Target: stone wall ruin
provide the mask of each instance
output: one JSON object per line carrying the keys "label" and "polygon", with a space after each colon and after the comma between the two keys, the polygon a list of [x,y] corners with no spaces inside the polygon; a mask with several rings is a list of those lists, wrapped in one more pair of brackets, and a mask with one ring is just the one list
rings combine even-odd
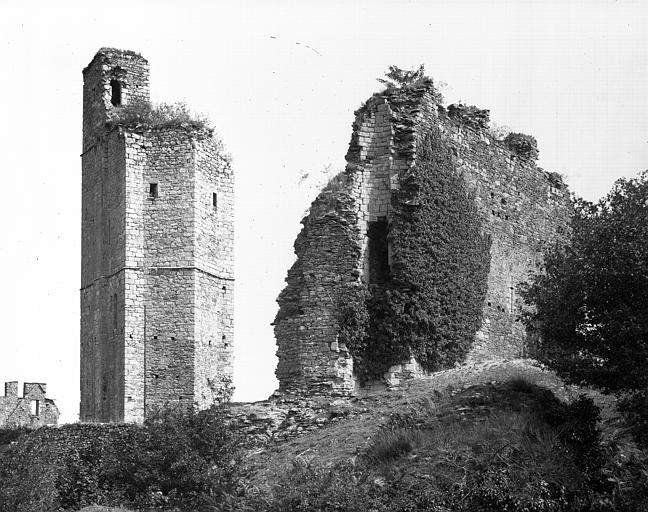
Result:
{"label": "stone wall ruin", "polygon": [[46,425],[57,425],[59,416],[59,411],[54,401],[46,396],[46,383],[24,383],[22,396],[18,396],[18,381],[5,382],[4,389],[4,396],[0,396],[0,428],[8,428],[23,427],[36,428]]}
{"label": "stone wall ruin", "polygon": [[[468,358],[473,361],[524,356],[528,345],[527,333],[518,316],[522,303],[515,290],[540,265],[543,247],[566,237],[570,213],[569,192],[559,176],[536,166],[537,151],[533,137],[513,134],[503,141],[495,138],[487,131],[488,111],[456,104],[446,108],[439,104],[430,85],[399,89],[391,88],[370,98],[356,113],[345,171],[328,185],[313,202],[295,243],[296,261],[288,272],[285,288],[278,297],[279,309],[274,325],[279,361],[276,373],[283,392],[342,395],[357,393],[359,384],[348,347],[340,342],[339,299],[350,285],[375,286],[388,279],[391,251],[388,241],[394,196],[402,178],[418,160],[417,146],[428,132],[438,130],[445,146],[450,149],[454,171],[460,175],[474,197],[485,233],[491,236],[491,260],[481,328],[477,333]],[[399,380],[424,373],[416,360],[390,361],[392,368],[384,377],[388,383],[397,384]]]}

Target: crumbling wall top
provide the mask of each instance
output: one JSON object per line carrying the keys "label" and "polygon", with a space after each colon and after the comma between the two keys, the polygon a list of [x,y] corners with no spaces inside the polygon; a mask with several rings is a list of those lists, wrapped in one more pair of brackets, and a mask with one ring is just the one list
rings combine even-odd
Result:
{"label": "crumbling wall top", "polygon": [[103,47],[99,49],[90,62],[83,70],[84,75],[90,67],[91,68],[96,60],[101,59],[105,60],[108,59],[115,58],[127,60],[135,60],[140,62],[143,64],[148,64],[148,60],[139,53],[131,50],[125,50],[107,47]]}

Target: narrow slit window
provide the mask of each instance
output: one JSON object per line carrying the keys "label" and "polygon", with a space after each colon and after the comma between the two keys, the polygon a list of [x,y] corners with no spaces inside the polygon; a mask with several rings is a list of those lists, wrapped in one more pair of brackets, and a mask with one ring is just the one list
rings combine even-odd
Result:
{"label": "narrow slit window", "polygon": [[158,197],[158,192],[159,192],[157,183],[150,183],[149,188],[149,197],[153,199]]}
{"label": "narrow slit window", "polygon": [[217,209],[218,203],[217,197],[217,193],[214,192],[212,195],[212,205],[214,209]]}
{"label": "narrow slit window", "polygon": [[31,414],[37,416],[40,414],[40,401],[38,400],[32,400],[31,403]]}
{"label": "narrow slit window", "polygon": [[112,105],[116,106],[120,106],[122,103],[122,86],[120,82],[116,80],[111,80],[110,84],[111,88],[111,101]]}

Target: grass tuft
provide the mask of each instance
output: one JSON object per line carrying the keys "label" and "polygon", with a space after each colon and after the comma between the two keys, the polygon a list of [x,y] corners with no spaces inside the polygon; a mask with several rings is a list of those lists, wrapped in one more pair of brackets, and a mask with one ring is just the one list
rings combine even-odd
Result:
{"label": "grass tuft", "polygon": [[411,452],[420,441],[421,437],[421,431],[404,428],[398,428],[391,430],[386,430],[380,433],[374,440],[365,455],[366,459],[373,464],[389,463],[402,456]]}

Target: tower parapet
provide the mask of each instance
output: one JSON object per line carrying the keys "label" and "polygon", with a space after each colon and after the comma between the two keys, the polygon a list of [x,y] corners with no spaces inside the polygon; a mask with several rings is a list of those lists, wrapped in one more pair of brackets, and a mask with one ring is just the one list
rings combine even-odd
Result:
{"label": "tower parapet", "polygon": [[82,152],[88,150],[98,137],[104,135],[106,122],[114,117],[119,107],[141,101],[146,102],[150,101],[149,82],[149,62],[138,53],[110,48],[101,48],[93,59],[83,71],[84,80],[83,99],[83,143]]}

